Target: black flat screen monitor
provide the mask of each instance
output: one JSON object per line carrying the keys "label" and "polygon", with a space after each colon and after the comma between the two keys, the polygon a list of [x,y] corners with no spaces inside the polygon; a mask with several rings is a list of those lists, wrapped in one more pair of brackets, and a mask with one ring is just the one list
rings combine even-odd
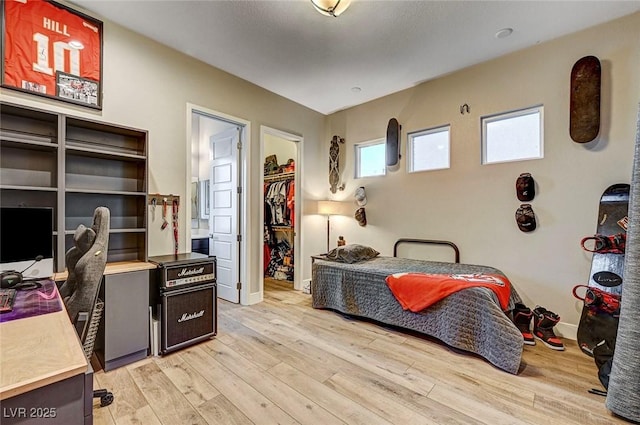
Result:
{"label": "black flat screen monitor", "polygon": [[26,278],[40,278],[51,277],[53,273],[53,209],[42,207],[0,207],[0,271],[12,270],[21,271],[31,265],[37,257],[42,256],[42,259],[28,269],[24,274]]}

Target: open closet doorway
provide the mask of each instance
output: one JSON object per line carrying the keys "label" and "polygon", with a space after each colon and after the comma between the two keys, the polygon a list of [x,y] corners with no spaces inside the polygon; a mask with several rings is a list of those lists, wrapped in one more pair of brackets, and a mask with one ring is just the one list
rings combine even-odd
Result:
{"label": "open closet doorway", "polygon": [[247,131],[248,122],[190,105],[191,137],[191,250],[216,257],[216,266],[217,294],[219,298],[236,303],[248,297],[242,293],[242,282],[247,276],[247,266],[241,259],[246,257],[246,248],[242,242],[242,235],[245,234],[247,220],[243,187],[245,178],[246,155],[243,151],[243,140]]}
{"label": "open closet doorway", "polygon": [[261,157],[264,165],[262,175],[263,199],[261,211],[262,228],[264,232],[262,262],[263,280],[262,291],[267,283],[301,290],[301,282],[300,251],[302,236],[300,232],[301,190],[301,179],[302,137],[261,125]]}

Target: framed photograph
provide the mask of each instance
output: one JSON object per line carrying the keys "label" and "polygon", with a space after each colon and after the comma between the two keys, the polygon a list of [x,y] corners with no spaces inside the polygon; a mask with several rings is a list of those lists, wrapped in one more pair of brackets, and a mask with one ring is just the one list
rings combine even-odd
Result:
{"label": "framed photograph", "polygon": [[2,50],[1,83],[2,87],[102,110],[102,68],[103,26],[102,22],[51,0],[4,0],[2,4]]}

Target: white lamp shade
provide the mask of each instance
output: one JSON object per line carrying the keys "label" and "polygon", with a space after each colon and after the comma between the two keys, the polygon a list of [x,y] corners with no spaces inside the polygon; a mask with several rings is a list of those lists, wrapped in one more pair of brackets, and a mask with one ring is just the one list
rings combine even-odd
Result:
{"label": "white lamp shade", "polygon": [[321,200],[323,201],[318,201],[318,209],[317,207],[318,214],[330,216],[328,215],[337,215],[341,214],[342,208],[342,203],[337,201],[325,200]]}
{"label": "white lamp shade", "polygon": [[324,15],[337,17],[347,9],[350,4],[351,0],[311,0],[312,4],[318,11]]}

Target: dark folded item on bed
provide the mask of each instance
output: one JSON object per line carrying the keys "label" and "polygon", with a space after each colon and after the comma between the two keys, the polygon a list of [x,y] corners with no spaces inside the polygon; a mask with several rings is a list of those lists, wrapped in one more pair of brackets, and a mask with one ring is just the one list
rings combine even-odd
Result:
{"label": "dark folded item on bed", "polygon": [[[397,326],[419,332],[439,339],[450,346],[480,355],[499,368],[514,374],[518,372],[522,354],[523,336],[502,309],[497,295],[490,289],[483,287],[474,287],[455,292],[418,313],[404,310],[385,282],[388,275],[407,272],[433,274],[492,274],[504,276],[502,272],[492,267],[427,261],[380,256],[363,262],[348,264],[317,259],[312,266],[312,285],[313,307],[332,309],[346,314],[368,318],[385,324]],[[506,310],[513,310],[515,303],[522,302],[516,290],[512,288]]]}

